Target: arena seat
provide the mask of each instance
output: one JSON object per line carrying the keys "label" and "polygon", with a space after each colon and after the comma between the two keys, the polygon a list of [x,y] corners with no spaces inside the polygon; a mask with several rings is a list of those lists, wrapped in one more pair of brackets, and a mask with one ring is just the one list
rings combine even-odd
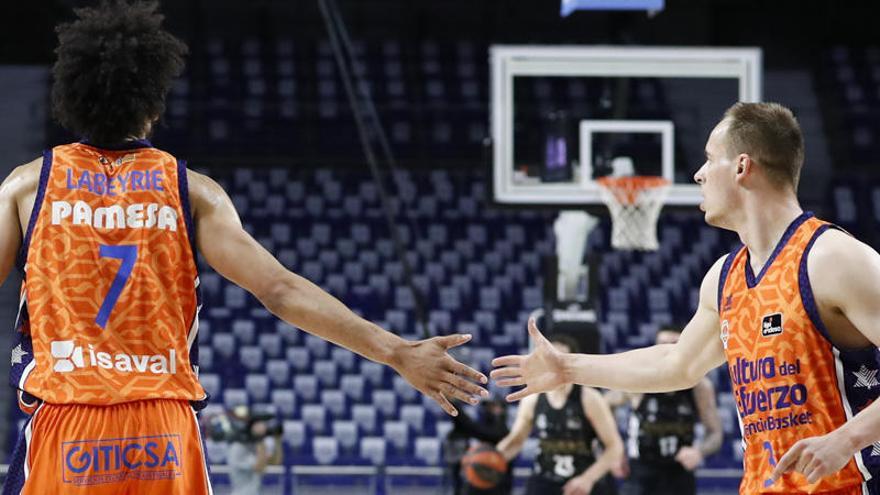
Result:
{"label": "arena seat", "polygon": [[398,397],[392,390],[374,390],[372,396],[372,404],[382,413],[385,418],[396,418],[398,413],[397,401]]}
{"label": "arena seat", "polygon": [[318,464],[326,465],[327,464],[333,464],[339,455],[339,445],[337,439],[332,437],[319,437],[313,437],[313,455]]}
{"label": "arena seat", "polygon": [[343,419],[347,417],[349,412],[349,405],[346,395],[340,390],[321,390],[321,405],[322,403],[335,419]]}
{"label": "arena seat", "polygon": [[249,398],[249,402],[254,403],[263,403],[268,402],[269,398],[270,383],[268,377],[262,374],[248,374],[245,378],[244,384]]}
{"label": "arena seat", "polygon": [[360,456],[374,465],[382,465],[386,464],[386,460],[387,442],[385,438],[379,437],[362,437],[360,445]]}
{"label": "arena seat", "polygon": [[328,423],[327,410],[323,405],[313,404],[304,404],[301,409],[301,417],[303,422],[308,425],[311,431],[317,434],[322,434],[328,431]]}
{"label": "arena seat", "polygon": [[314,375],[296,375],[293,382],[294,386],[294,391],[307,402],[314,402],[317,400],[319,391],[319,383],[317,379]]}
{"label": "arena seat", "polygon": [[290,383],[290,365],[286,360],[272,359],[266,363],[266,373],[269,378],[271,386],[278,388],[287,387]]}
{"label": "arena seat", "polygon": [[297,412],[296,403],[296,398],[295,394],[292,390],[282,389],[271,390],[271,402],[276,408],[281,416],[285,418],[294,418]]}

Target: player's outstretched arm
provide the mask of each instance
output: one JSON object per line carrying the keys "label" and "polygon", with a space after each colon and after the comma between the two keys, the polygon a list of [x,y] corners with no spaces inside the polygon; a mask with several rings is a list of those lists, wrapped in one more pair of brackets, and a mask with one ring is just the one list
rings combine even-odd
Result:
{"label": "player's outstretched arm", "polygon": [[[838,346],[852,348],[880,345],[880,255],[869,246],[838,230],[829,230],[818,238],[808,258],[808,273],[815,300],[822,314],[840,315],[855,327],[857,332],[828,328]],[[804,475],[809,483],[813,483],[841,469],[860,450],[880,441],[880,401],[874,401],[841,427],[826,435],[800,440],[789,449],[778,462],[771,478],[774,482],[786,472],[798,472]]]}
{"label": "player's outstretched arm", "polygon": [[533,395],[523,400],[518,409],[514,423],[508,435],[497,444],[496,448],[508,462],[516,458],[530,434],[532,430],[533,426],[534,413],[537,402],[538,395]]}
{"label": "player's outstretched arm", "polygon": [[458,414],[449,399],[457,399],[471,403],[477,403],[476,395],[488,396],[487,391],[472,382],[486,383],[486,376],[452,359],[447,350],[470,341],[470,335],[453,335],[412,342],[404,340],[357,316],[338,300],[307,280],[286,269],[243,229],[231,200],[218,184],[206,176],[190,171],[188,175],[190,195],[196,227],[196,242],[199,250],[210,265],[223,276],[252,293],[273,314],[293,325],[379,363],[389,365],[418,390],[436,400],[450,416]]}
{"label": "player's outstretched arm", "polygon": [[663,392],[691,388],[711,369],[723,363],[725,359],[722,342],[719,337],[720,327],[717,306],[718,280],[723,259],[719,259],[707,274],[701,285],[698,309],[676,344],[658,345],[617,354],[597,355],[562,353],[555,349],[537,328],[533,319],[529,323],[529,332],[533,345],[532,353],[524,356],[515,355],[496,358],[492,363],[495,368],[490,375],[501,386],[524,386],[524,388],[507,396],[508,401],[515,401],[535,393],[545,392],[566,383],[575,383],[589,386],[634,392]]}
{"label": "player's outstretched arm", "polygon": [[591,424],[603,446],[604,452],[582,473],[565,484],[563,495],[589,495],[597,482],[618,465],[623,457],[623,442],[619,433],[616,422],[611,409],[599,392],[589,387],[582,387],[581,400],[585,412],[586,418]]}
{"label": "player's outstretched arm", "polygon": [[14,265],[22,243],[22,218],[29,215],[30,211],[21,211],[23,206],[29,202],[28,210],[32,207],[39,179],[41,159],[38,159],[14,169],[0,185],[0,286],[6,280]]}

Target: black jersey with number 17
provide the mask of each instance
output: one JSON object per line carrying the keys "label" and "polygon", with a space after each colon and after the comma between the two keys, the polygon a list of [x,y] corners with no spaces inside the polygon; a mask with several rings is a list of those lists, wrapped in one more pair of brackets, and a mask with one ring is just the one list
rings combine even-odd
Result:
{"label": "black jersey with number 17", "polygon": [[581,399],[582,394],[580,385],[574,385],[562,407],[558,409],[551,407],[546,394],[540,394],[536,405],[534,417],[534,427],[539,438],[540,452],[535,462],[534,473],[543,478],[558,482],[563,482],[581,473],[594,463],[595,459],[592,449],[593,442],[596,438],[596,433],[586,416]]}
{"label": "black jersey with number 17", "polygon": [[629,458],[651,463],[675,462],[675,457],[681,447],[694,444],[694,429],[697,418],[693,389],[666,393],[645,394],[631,416],[629,422],[627,448]]}

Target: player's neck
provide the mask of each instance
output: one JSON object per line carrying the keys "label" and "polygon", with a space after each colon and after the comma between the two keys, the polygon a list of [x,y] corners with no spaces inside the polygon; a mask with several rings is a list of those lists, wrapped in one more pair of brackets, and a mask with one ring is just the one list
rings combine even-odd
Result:
{"label": "player's neck", "polygon": [[752,201],[745,204],[745,214],[741,226],[737,230],[744,245],[748,248],[753,269],[760,270],[772,254],[778,243],[789,226],[803,212],[795,196],[776,201],[764,202]]}

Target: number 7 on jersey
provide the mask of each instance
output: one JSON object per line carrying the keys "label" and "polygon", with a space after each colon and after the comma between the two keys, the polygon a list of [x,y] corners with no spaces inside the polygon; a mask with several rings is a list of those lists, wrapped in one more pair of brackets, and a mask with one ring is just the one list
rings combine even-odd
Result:
{"label": "number 7 on jersey", "polygon": [[120,296],[122,291],[131,275],[134,265],[137,259],[138,250],[136,245],[122,245],[114,246],[100,245],[100,257],[114,258],[122,261],[121,265],[101,306],[96,317],[95,321],[100,328],[104,329],[109,319],[109,317]]}

